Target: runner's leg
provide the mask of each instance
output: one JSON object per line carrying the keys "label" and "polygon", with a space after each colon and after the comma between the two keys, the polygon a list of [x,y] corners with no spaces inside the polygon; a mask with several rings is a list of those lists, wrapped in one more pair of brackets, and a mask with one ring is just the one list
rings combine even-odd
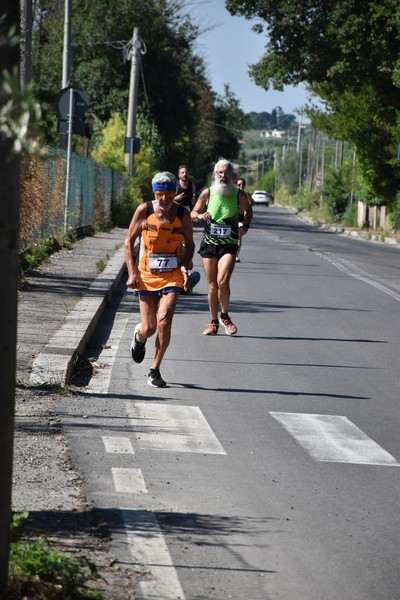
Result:
{"label": "runner's leg", "polygon": [[235,255],[229,254],[225,254],[218,260],[217,271],[217,275],[218,297],[222,313],[229,313],[230,289],[230,280],[235,264]]}
{"label": "runner's leg", "polygon": [[152,369],[159,369],[162,360],[170,342],[171,336],[171,329],[173,317],[179,295],[179,292],[172,292],[162,295],[159,299],[157,318],[157,333],[155,345],[154,361],[153,359]]}
{"label": "runner's leg", "polygon": [[157,326],[157,306],[160,299],[156,296],[140,296],[139,304],[141,325],[136,332],[136,335],[139,342],[143,342],[155,333]]}
{"label": "runner's leg", "polygon": [[218,266],[218,258],[203,258],[203,265],[204,271],[208,284],[208,301],[211,319],[217,321],[218,319],[218,286],[217,282]]}

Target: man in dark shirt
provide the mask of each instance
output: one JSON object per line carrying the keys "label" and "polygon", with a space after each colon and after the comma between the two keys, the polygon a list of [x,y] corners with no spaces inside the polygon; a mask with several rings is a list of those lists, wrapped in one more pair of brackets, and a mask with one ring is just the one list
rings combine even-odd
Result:
{"label": "man in dark shirt", "polygon": [[178,170],[178,174],[177,191],[174,200],[191,211],[193,207],[195,196],[195,186],[189,178],[189,170],[187,165],[181,165]]}

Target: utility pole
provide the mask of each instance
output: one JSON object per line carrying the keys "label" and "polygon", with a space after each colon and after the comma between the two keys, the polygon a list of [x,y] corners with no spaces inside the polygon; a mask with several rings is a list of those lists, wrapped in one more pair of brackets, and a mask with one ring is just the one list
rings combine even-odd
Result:
{"label": "utility pole", "polygon": [[65,199],[64,206],[64,233],[66,233],[68,228],[68,219],[69,197],[71,174],[71,161],[72,139],[73,128],[74,108],[74,89],[70,88],[68,92],[69,94],[68,128],[67,139],[67,148],[66,171]]}
{"label": "utility pole", "polygon": [[351,183],[351,190],[350,195],[349,204],[350,208],[353,204],[354,192],[354,185],[356,157],[356,151],[354,147],[353,154],[352,166]]}
{"label": "utility pole", "polygon": [[301,129],[302,125],[302,115],[300,114],[299,118],[298,131],[297,137],[297,141],[296,150],[298,154],[300,150]]}
{"label": "utility pole", "polygon": [[326,142],[326,138],[324,137],[322,141],[322,146],[321,167],[321,172],[320,177],[319,184],[321,188],[320,193],[320,205],[322,205],[323,195],[323,189],[325,173],[325,158]]}
{"label": "utility pole", "polygon": [[299,148],[298,153],[299,151],[299,173],[298,171],[299,179],[298,187],[300,190],[302,186],[303,176],[302,170],[303,168],[303,145],[301,141],[300,140]]}
{"label": "utility pole", "polygon": [[274,203],[276,202],[276,198],[278,189],[278,172],[279,168],[278,159],[277,148],[274,148],[274,167],[273,165],[274,171]]}
{"label": "utility pole", "polygon": [[62,86],[62,90],[70,85],[71,72],[71,54],[70,33],[71,7],[70,0],[65,0],[64,30],[63,58]]}
{"label": "utility pole", "polygon": [[[19,261],[18,250],[19,220],[19,156],[13,153],[14,138],[1,136],[0,142],[0,275],[3,287],[0,304],[0,328],[1,332],[0,357],[0,378],[2,389],[2,396],[0,404],[0,571],[0,600],[7,600],[7,591],[10,537],[13,445],[15,409],[15,388],[17,325],[17,282]],[[19,67],[20,51],[18,43],[10,47],[4,41],[13,27],[19,34],[20,24],[19,3],[14,0],[2,0],[2,13],[4,17],[0,21],[0,72],[6,70],[11,74]]]}
{"label": "utility pole", "polygon": [[[61,89],[65,89],[70,85],[71,73],[71,44],[70,39],[71,17],[71,0],[65,0],[64,21],[64,28],[63,51],[63,59],[62,80]],[[60,148],[67,151],[68,139],[66,132],[60,132]]]}
{"label": "utility pole", "polygon": [[145,52],[143,44],[139,36],[139,32],[138,28],[134,27],[132,40],[130,50],[130,54],[128,57],[131,61],[130,84],[128,112],[127,129],[127,140],[130,145],[130,152],[127,152],[125,147],[125,163],[128,169],[130,175],[132,175],[133,171],[134,156],[133,145],[136,133],[136,120],[138,100],[139,77],[140,63],[140,54]]}

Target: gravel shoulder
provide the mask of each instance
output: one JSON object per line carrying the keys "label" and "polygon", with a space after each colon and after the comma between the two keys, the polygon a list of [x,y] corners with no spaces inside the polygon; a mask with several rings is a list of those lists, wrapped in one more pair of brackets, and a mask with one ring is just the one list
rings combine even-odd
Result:
{"label": "gravel shoulder", "polygon": [[12,508],[17,512],[28,510],[29,535],[47,537],[52,547],[78,557],[85,557],[96,564],[99,572],[105,581],[95,582],[95,586],[103,590],[105,600],[133,600],[135,596],[134,592],[136,573],[116,565],[114,556],[110,550],[110,534],[105,525],[100,521],[87,498],[83,494],[81,477],[73,463],[57,412],[58,395],[48,391],[16,388],[16,419],[14,447],[13,489]]}

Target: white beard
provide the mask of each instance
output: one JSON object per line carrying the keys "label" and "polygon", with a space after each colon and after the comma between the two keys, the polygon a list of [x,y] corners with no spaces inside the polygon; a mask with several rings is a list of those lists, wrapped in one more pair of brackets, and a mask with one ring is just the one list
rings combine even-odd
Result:
{"label": "white beard", "polygon": [[229,196],[231,193],[233,189],[233,182],[223,183],[215,181],[213,187],[214,190],[217,195],[222,196]]}

